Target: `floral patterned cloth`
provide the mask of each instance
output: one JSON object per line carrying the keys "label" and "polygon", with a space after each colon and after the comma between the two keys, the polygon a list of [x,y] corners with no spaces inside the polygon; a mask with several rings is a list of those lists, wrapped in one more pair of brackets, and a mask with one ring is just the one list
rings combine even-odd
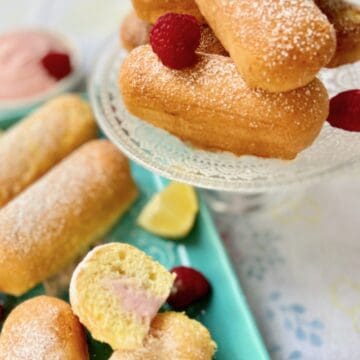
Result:
{"label": "floral patterned cloth", "polygon": [[[359,232],[360,186],[359,175],[352,179],[335,179],[315,186],[295,205],[288,207],[286,203],[263,212],[238,216],[217,216],[217,223],[232,259],[271,356],[273,359],[340,360],[360,360],[360,243]],[[89,71],[105,38],[119,27],[121,19],[130,8],[129,0],[11,0],[0,0],[0,31],[18,26],[31,25],[42,25],[55,28],[71,36],[80,46],[84,55],[84,65]]]}
{"label": "floral patterned cloth", "polygon": [[360,207],[360,178],[357,174],[354,179],[345,178],[333,180],[310,188],[301,200],[289,206],[286,202],[264,211],[240,216],[217,216],[217,223],[239,275],[241,282],[266,343],[272,359],[347,360],[360,359],[360,247],[358,211]]}

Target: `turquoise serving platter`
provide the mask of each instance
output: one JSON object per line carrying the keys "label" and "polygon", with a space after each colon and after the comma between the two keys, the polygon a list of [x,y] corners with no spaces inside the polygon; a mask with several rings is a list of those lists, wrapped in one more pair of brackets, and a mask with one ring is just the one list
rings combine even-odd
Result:
{"label": "turquoise serving platter", "polygon": [[[218,345],[216,360],[265,360],[269,358],[262,341],[238,281],[202,196],[199,193],[200,211],[194,228],[189,236],[181,241],[174,242],[154,236],[144,231],[136,225],[136,217],[152,195],[166,186],[167,180],[153,174],[132,162],[131,166],[132,173],[140,190],[140,195],[136,203],[105,238],[104,242],[111,242],[116,241],[127,242],[138,247],[156,259],[169,269],[177,265],[184,265],[191,266],[201,271],[211,282],[213,291],[211,297],[205,302],[200,303],[188,309],[188,315],[197,319],[207,326]],[[89,334],[89,342],[91,359],[98,360],[105,360],[109,358],[112,350],[106,345],[94,341]],[[18,298],[2,295],[7,313],[16,305],[28,298],[44,293],[44,287],[40,285],[22,297]],[[15,121],[8,121],[5,126],[9,126]],[[0,127],[5,129],[4,121]],[[64,294],[63,298],[67,299],[67,294]]]}

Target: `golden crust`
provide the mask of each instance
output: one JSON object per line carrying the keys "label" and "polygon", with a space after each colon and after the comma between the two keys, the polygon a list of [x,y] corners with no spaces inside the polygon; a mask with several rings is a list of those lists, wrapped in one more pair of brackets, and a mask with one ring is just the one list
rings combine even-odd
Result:
{"label": "golden crust", "polygon": [[50,359],[85,360],[89,359],[85,334],[81,325],[68,304],[61,300],[55,298],[44,296],[40,296],[24,302],[15,308],[10,314],[5,322],[0,339],[0,356],[2,360],[31,360]]}
{"label": "golden crust", "polygon": [[90,106],[77,95],[63,95],[50,101],[46,104],[2,135],[0,139],[0,208],[49,170],[53,166],[82,144],[91,139],[96,137],[96,124]]}
{"label": "golden crust", "polygon": [[337,48],[334,56],[327,66],[331,68],[350,63],[360,60],[360,7],[354,4],[351,4],[343,0],[315,0],[317,4],[334,26],[337,38]]}
{"label": "golden crust", "polygon": [[14,295],[21,295],[38,283],[55,274],[79,255],[93,242],[101,237],[127,209],[137,196],[137,189],[131,177],[127,160],[109,141],[94,140],[84,145],[63,161],[37,182],[0,210],[0,291]]}
{"label": "golden crust", "polygon": [[149,33],[151,29],[151,25],[147,22],[141,19],[137,16],[135,12],[131,12],[131,13],[127,15],[122,24],[120,30],[120,36],[121,42],[125,49],[129,51],[141,45],[149,44]]}
{"label": "golden crust", "polygon": [[116,351],[109,360],[168,360],[171,353],[171,360],[211,360],[216,350],[216,345],[212,339],[208,330],[197,321],[189,319],[185,314],[172,312],[165,312],[167,313],[158,314],[152,323],[150,332],[144,343],[143,347],[134,351]]}
{"label": "golden crust", "polygon": [[[144,45],[149,43],[149,35],[151,28],[150,24],[138,18],[136,14],[132,12],[125,19],[121,27],[120,34],[121,42],[126,50],[130,51],[139,46]],[[221,55],[228,56],[228,54],[209,26],[204,23],[201,27],[201,37],[199,46],[197,51],[201,52]]]}
{"label": "golden crust", "polygon": [[199,46],[197,50],[199,52],[201,52],[209,54],[214,54],[226,56],[229,56],[228,52],[225,49],[212,30],[208,25],[204,24],[205,25],[201,25],[201,37]]}
{"label": "golden crust", "polygon": [[[108,243],[97,247],[90,251],[77,267],[73,274],[70,285],[70,301],[74,312],[79,318],[82,324],[90,331],[93,338],[109,344],[113,349],[125,349],[130,350],[138,348],[142,343],[149,331],[151,322],[170,294],[175,276],[168,271],[160,264],[140,250],[128,244],[116,243]],[[121,284],[125,285],[126,290],[121,290]]]}
{"label": "golden crust", "polygon": [[200,23],[205,23],[205,20],[201,14],[194,0],[136,0],[132,0],[133,5],[138,16],[142,19],[152,24],[154,24],[159,17],[165,14],[170,12],[177,13],[182,13],[191,15],[197,18]]}
{"label": "golden crust", "polygon": [[172,70],[162,65],[149,46],[142,46],[132,51],[122,66],[119,77],[119,85],[126,105],[130,112],[156,126],[164,129],[184,140],[202,148],[213,150],[228,151],[238,155],[244,154],[287,159],[293,159],[302,150],[312,144],[319,133],[328,114],[329,102],[327,93],[321,82],[316,79],[306,87],[285,93],[270,93],[263,90],[250,89],[241,77],[231,59],[221,56],[205,54],[198,54],[198,63],[193,67],[180,71]]}
{"label": "golden crust", "polygon": [[238,69],[250,87],[263,89],[273,92],[283,92],[302,87],[311,82],[322,67],[328,64],[334,53],[336,45],[335,31],[327,19],[321,12],[312,0],[235,0],[231,1],[221,0],[195,0],[201,11],[216,35],[230,55],[236,64]]}

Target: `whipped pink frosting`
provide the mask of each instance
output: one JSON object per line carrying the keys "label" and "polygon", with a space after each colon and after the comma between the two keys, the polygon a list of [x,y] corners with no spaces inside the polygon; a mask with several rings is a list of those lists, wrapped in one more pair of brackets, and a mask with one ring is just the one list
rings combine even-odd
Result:
{"label": "whipped pink frosting", "polygon": [[41,94],[55,85],[57,80],[49,75],[45,68],[41,64],[41,60],[50,50],[68,53],[68,51],[62,42],[54,36],[45,32],[24,30],[4,34],[0,36],[0,100],[16,100],[30,97]]}
{"label": "whipped pink frosting", "polygon": [[148,291],[137,287],[133,285],[130,278],[124,277],[116,279],[110,279],[105,282],[107,288],[111,289],[118,297],[121,302],[123,310],[126,312],[136,313],[138,317],[142,317],[147,318],[151,320],[155,317],[165,300],[154,296]]}

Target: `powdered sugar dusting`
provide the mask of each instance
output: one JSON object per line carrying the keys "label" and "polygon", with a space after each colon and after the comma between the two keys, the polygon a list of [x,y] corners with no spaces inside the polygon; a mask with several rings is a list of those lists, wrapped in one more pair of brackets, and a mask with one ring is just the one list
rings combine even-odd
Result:
{"label": "powdered sugar dusting", "polygon": [[[94,231],[91,219],[95,207],[99,207],[99,212],[103,204],[99,199],[99,189],[102,189],[102,198],[108,199],[115,195],[113,189],[122,184],[112,183],[121,180],[121,160],[125,169],[127,165],[125,158],[120,160],[118,152],[110,143],[103,141],[94,141],[85,145],[72,155],[57,166],[50,172],[0,211],[0,242],[2,251],[0,251],[0,261],[9,260],[9,255],[18,261],[24,257],[34,257],[34,261],[28,264],[28,272],[38,273],[38,261],[42,262],[42,266],[52,268],[55,256],[61,252],[64,256],[73,253],[72,247],[81,245],[72,242],[73,227],[88,229],[89,232]],[[46,254],[44,249],[52,249],[51,254]],[[81,219],[81,223],[77,223],[74,219]],[[104,160],[113,157],[114,161]],[[68,240],[64,242],[63,236]],[[124,172],[124,177],[129,175]]]}
{"label": "powdered sugar dusting", "polygon": [[218,0],[226,13],[231,15],[238,20],[232,25],[237,27],[233,29],[237,39],[246,50],[255,55],[263,56],[264,64],[269,68],[284,64],[286,62],[299,60],[298,56],[307,58],[307,62],[319,61],[318,56],[323,57],[320,61],[327,63],[329,52],[323,49],[329,46],[329,42],[334,35],[330,30],[330,25],[325,17],[314,4],[312,0],[253,0],[249,1],[229,0]]}
{"label": "powdered sugar dusting", "polygon": [[66,94],[58,97],[50,101],[23,120],[15,125],[5,133],[0,142],[0,207],[13,198],[76,148],[85,142],[96,137],[96,124],[90,106],[77,95]]}
{"label": "powdered sugar dusting", "polygon": [[[281,119],[287,114],[292,114],[298,127],[307,126],[311,120],[306,120],[309,114],[317,117],[323,110],[324,90],[320,82],[315,81],[303,88],[286,93],[272,93],[259,89],[250,89],[238,72],[234,63],[231,59],[222,56],[206,54],[199,54],[197,64],[193,67],[180,71],[171,70],[163,66],[149,47],[145,46],[133,51],[125,64],[130,87],[134,89],[146,98],[148,96],[158,96],[163,104],[165,109],[169,108],[173,112],[189,110],[192,106],[203,107],[208,111],[223,112],[229,117],[247,118],[251,120],[251,127],[256,128],[261,123],[271,127],[277,123],[273,120]],[[178,100],[181,93],[181,101]],[[159,91],[164,88],[164,92]]]}
{"label": "powdered sugar dusting", "polygon": [[20,318],[18,322],[7,329],[2,342],[2,354],[1,358],[4,360],[44,359],[51,360],[63,360],[64,353],[63,352],[64,345],[62,339],[64,339],[60,329],[57,326],[57,319],[59,315],[58,309],[52,306],[42,306],[41,310],[42,316],[34,316],[29,322],[29,318]]}
{"label": "powdered sugar dusting", "polygon": [[197,51],[201,52],[221,55],[228,56],[227,52],[219,41],[210,27],[206,25],[202,25],[201,28],[201,37],[200,44]]}

